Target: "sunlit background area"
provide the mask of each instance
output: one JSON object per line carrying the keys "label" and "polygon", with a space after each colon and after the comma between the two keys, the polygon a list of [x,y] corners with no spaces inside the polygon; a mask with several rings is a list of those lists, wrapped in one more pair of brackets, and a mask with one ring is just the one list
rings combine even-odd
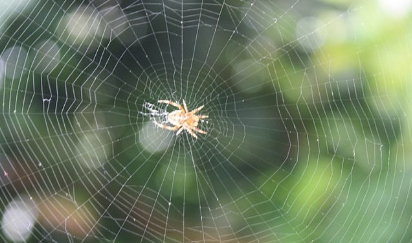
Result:
{"label": "sunlit background area", "polygon": [[274,242],[278,243],[307,242],[412,242],[412,74],[412,0],[134,0],[0,0],[0,220],[0,242],[56,243],[135,242]]}

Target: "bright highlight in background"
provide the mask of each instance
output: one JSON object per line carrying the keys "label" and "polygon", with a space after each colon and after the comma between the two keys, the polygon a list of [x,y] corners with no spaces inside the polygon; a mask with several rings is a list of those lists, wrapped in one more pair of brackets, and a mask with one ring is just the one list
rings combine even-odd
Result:
{"label": "bright highlight in background", "polygon": [[151,153],[164,151],[165,150],[172,144],[173,136],[172,132],[156,127],[153,122],[147,122],[142,128],[139,133],[139,142],[142,147],[147,151]]}
{"label": "bright highlight in background", "polygon": [[15,79],[21,77],[26,70],[26,66],[28,62],[27,58],[28,54],[26,50],[22,47],[18,46],[14,46],[7,49],[2,53],[1,58],[6,61],[5,62],[5,74],[7,78],[10,78]]}
{"label": "bright highlight in background", "polygon": [[49,72],[51,71],[60,63],[61,59],[60,49],[56,42],[55,42],[51,40],[47,40],[39,43],[35,46],[37,52],[36,53],[33,61],[33,65],[35,70],[40,73]]}
{"label": "bright highlight in background", "polygon": [[11,202],[7,207],[4,212],[1,223],[2,231],[5,236],[10,240],[16,242],[23,242],[27,240],[30,236],[36,221],[37,215],[37,211],[35,206],[30,199],[26,198],[18,199]]}
{"label": "bright highlight in background", "polygon": [[12,14],[19,14],[23,9],[28,8],[31,6],[34,1],[30,0],[0,0],[0,20],[6,19]]}
{"label": "bright highlight in background", "polygon": [[412,5],[412,0],[379,0],[379,3],[382,10],[386,13],[392,17],[401,18],[406,16],[410,12]]}

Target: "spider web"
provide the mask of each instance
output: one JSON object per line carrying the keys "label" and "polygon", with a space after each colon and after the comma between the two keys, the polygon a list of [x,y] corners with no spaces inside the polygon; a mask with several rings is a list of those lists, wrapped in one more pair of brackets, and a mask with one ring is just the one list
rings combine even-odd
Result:
{"label": "spider web", "polygon": [[[410,81],[410,32],[409,1],[365,1],[353,3],[348,1],[196,0],[102,0],[88,1],[46,0],[0,1],[0,27],[1,133],[0,184],[1,240],[8,242],[179,242],[410,242],[412,213],[410,209],[411,169],[409,161],[410,131]],[[167,115],[178,108],[158,101],[167,100],[182,104],[184,99],[190,111],[204,105],[199,114],[209,116],[198,123],[198,128],[207,132],[195,138],[185,131],[179,134],[156,126],[153,121],[170,125]]]}

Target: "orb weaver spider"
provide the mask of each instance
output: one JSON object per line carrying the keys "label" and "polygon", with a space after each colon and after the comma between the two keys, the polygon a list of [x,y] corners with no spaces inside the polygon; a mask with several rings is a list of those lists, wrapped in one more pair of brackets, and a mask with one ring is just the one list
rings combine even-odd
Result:
{"label": "orb weaver spider", "polygon": [[154,124],[161,128],[172,131],[176,131],[177,129],[176,135],[179,135],[184,129],[192,136],[197,139],[198,137],[195,133],[207,134],[207,132],[202,130],[197,127],[200,120],[208,118],[208,115],[197,115],[195,114],[205,106],[203,105],[191,111],[190,112],[184,99],[183,102],[183,107],[181,104],[168,100],[158,100],[157,103],[165,103],[173,106],[179,109],[174,111],[167,114],[167,122],[174,126],[172,126],[161,124],[154,120]]}

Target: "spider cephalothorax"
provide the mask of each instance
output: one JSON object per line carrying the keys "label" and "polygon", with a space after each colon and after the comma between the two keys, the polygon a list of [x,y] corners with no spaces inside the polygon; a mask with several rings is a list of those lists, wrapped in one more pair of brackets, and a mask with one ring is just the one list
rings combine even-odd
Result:
{"label": "spider cephalothorax", "polygon": [[185,100],[183,100],[183,106],[175,102],[167,100],[158,100],[158,103],[165,103],[177,107],[178,109],[167,114],[167,123],[171,124],[172,126],[161,124],[154,120],[154,122],[158,127],[169,130],[173,131],[177,130],[176,135],[179,135],[184,129],[191,135],[195,138],[198,138],[195,132],[199,133],[206,134],[208,133],[198,128],[197,127],[200,120],[208,118],[208,115],[196,115],[197,112],[201,110],[204,106],[203,105],[191,111],[188,110]]}

